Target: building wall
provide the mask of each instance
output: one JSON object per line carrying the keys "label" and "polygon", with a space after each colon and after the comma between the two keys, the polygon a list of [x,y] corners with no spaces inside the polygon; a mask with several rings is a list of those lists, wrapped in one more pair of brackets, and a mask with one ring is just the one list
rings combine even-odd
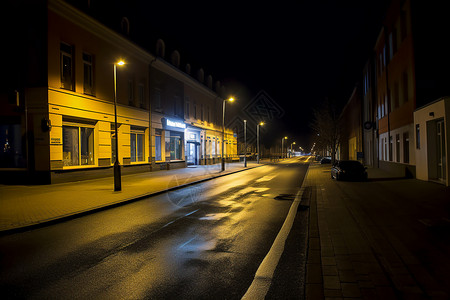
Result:
{"label": "building wall", "polygon": [[353,160],[357,160],[357,152],[363,152],[363,139],[362,132],[363,128],[362,119],[362,99],[361,90],[359,85],[356,86],[348,102],[344,108],[341,114],[340,118],[343,125],[342,135],[341,140],[340,155],[340,159],[344,160],[348,159]]}
{"label": "building wall", "polygon": [[414,145],[417,160],[416,167],[416,175],[417,179],[426,180],[436,180],[435,176],[433,176],[433,169],[437,162],[436,145],[431,144],[436,133],[429,127],[434,125],[434,121],[441,119],[444,119],[445,129],[445,155],[446,159],[445,164],[446,168],[446,177],[443,183],[449,186],[449,177],[450,175],[448,159],[450,154],[449,144],[450,136],[450,125],[448,121],[448,116],[450,116],[450,98],[444,98],[418,109],[414,113],[414,122],[416,131],[416,135],[420,136],[415,140],[419,142]]}
{"label": "building wall", "polygon": [[[117,111],[119,164],[124,165],[149,164],[149,125],[148,100],[148,64],[154,58],[112,31],[60,1],[50,1],[48,16],[48,116],[52,125],[50,132],[50,168],[54,171],[61,171],[78,169],[111,167],[114,162],[113,152],[114,122],[114,63],[121,59],[125,61],[125,66],[117,66]],[[64,87],[62,76],[62,45],[70,46],[72,59],[73,87]],[[93,87],[86,91],[84,77],[86,72],[84,58],[85,53],[91,56],[92,79]],[[93,137],[86,137],[87,149],[83,149],[83,134],[89,135],[92,129]],[[79,142],[75,141],[78,134]]]}
{"label": "building wall", "polygon": [[[378,132],[379,136],[378,143],[379,159],[387,163],[394,162],[402,164],[408,169],[415,164],[415,154],[411,147],[414,137],[412,129],[413,113],[416,104],[415,89],[414,56],[411,25],[411,10],[410,1],[401,1],[394,0],[388,10],[384,24],[375,46],[375,60],[377,84],[377,106],[376,111],[378,123]],[[400,146],[404,149],[396,149]]]}

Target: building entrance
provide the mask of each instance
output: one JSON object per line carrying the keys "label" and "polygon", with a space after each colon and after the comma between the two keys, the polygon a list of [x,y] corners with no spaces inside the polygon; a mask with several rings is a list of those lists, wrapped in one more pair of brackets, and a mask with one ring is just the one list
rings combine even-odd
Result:
{"label": "building entrance", "polygon": [[441,119],[436,122],[437,128],[436,127],[437,133],[437,170],[438,180],[446,181],[446,159],[445,130],[444,121],[445,120]]}
{"label": "building entrance", "polygon": [[198,165],[198,161],[199,143],[195,142],[187,142],[187,165]]}

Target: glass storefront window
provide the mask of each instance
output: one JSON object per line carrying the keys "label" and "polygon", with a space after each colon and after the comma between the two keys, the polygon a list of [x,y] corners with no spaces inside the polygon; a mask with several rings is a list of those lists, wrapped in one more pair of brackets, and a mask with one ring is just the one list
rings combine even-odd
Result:
{"label": "glass storefront window", "polygon": [[[25,139],[25,135],[22,135],[22,129],[20,124],[2,124],[0,127],[0,168],[22,168],[26,167],[26,159],[24,156],[26,142]],[[19,123],[20,119],[16,122]]]}
{"label": "glass storefront window", "polygon": [[156,135],[155,138],[155,159],[156,161],[160,161],[162,160],[161,153],[161,135]]}
{"label": "glass storefront window", "polygon": [[130,144],[131,158],[131,162],[135,162],[144,161],[144,133],[142,132],[131,132],[130,137]]}
{"label": "glass storefront window", "polygon": [[93,165],[94,163],[94,129],[92,128],[81,127],[71,126],[63,126],[63,165],[66,166]]}
{"label": "glass storefront window", "polygon": [[79,165],[79,128],[75,127],[63,126],[63,166],[74,166]]}
{"label": "glass storefront window", "polygon": [[81,165],[93,165],[94,163],[94,129],[92,128],[85,128],[81,127],[80,129],[81,157]]}
{"label": "glass storefront window", "polygon": [[173,160],[181,160],[182,158],[181,152],[182,148],[181,143],[181,138],[178,136],[171,136],[170,139],[170,159]]}

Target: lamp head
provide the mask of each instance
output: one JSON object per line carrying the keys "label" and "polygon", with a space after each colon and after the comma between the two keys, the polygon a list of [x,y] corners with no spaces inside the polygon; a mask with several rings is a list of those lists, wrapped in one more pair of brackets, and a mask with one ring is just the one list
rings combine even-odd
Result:
{"label": "lamp head", "polygon": [[263,126],[264,124],[264,122],[260,122],[259,125]]}
{"label": "lamp head", "polygon": [[121,60],[116,63],[116,64],[120,66],[122,66],[126,63],[122,60]]}
{"label": "lamp head", "polygon": [[287,140],[289,138],[286,136],[283,138]]}
{"label": "lamp head", "polygon": [[233,102],[235,100],[234,97],[230,97],[227,99],[229,102]]}

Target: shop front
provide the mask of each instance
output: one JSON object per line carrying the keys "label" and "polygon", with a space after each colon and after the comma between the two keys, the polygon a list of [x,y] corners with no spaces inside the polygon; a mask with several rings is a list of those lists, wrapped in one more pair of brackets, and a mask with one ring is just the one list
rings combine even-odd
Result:
{"label": "shop front", "polygon": [[162,130],[157,133],[160,139],[155,139],[156,157],[156,162],[160,159],[159,163],[163,165],[168,169],[171,168],[179,168],[186,167],[186,163],[184,150],[185,134],[186,125],[183,120],[172,118],[161,118]]}
{"label": "shop front", "polygon": [[186,162],[188,166],[191,165],[199,165],[200,163],[200,146],[201,144],[200,139],[201,133],[201,129],[189,126],[186,130]]}

